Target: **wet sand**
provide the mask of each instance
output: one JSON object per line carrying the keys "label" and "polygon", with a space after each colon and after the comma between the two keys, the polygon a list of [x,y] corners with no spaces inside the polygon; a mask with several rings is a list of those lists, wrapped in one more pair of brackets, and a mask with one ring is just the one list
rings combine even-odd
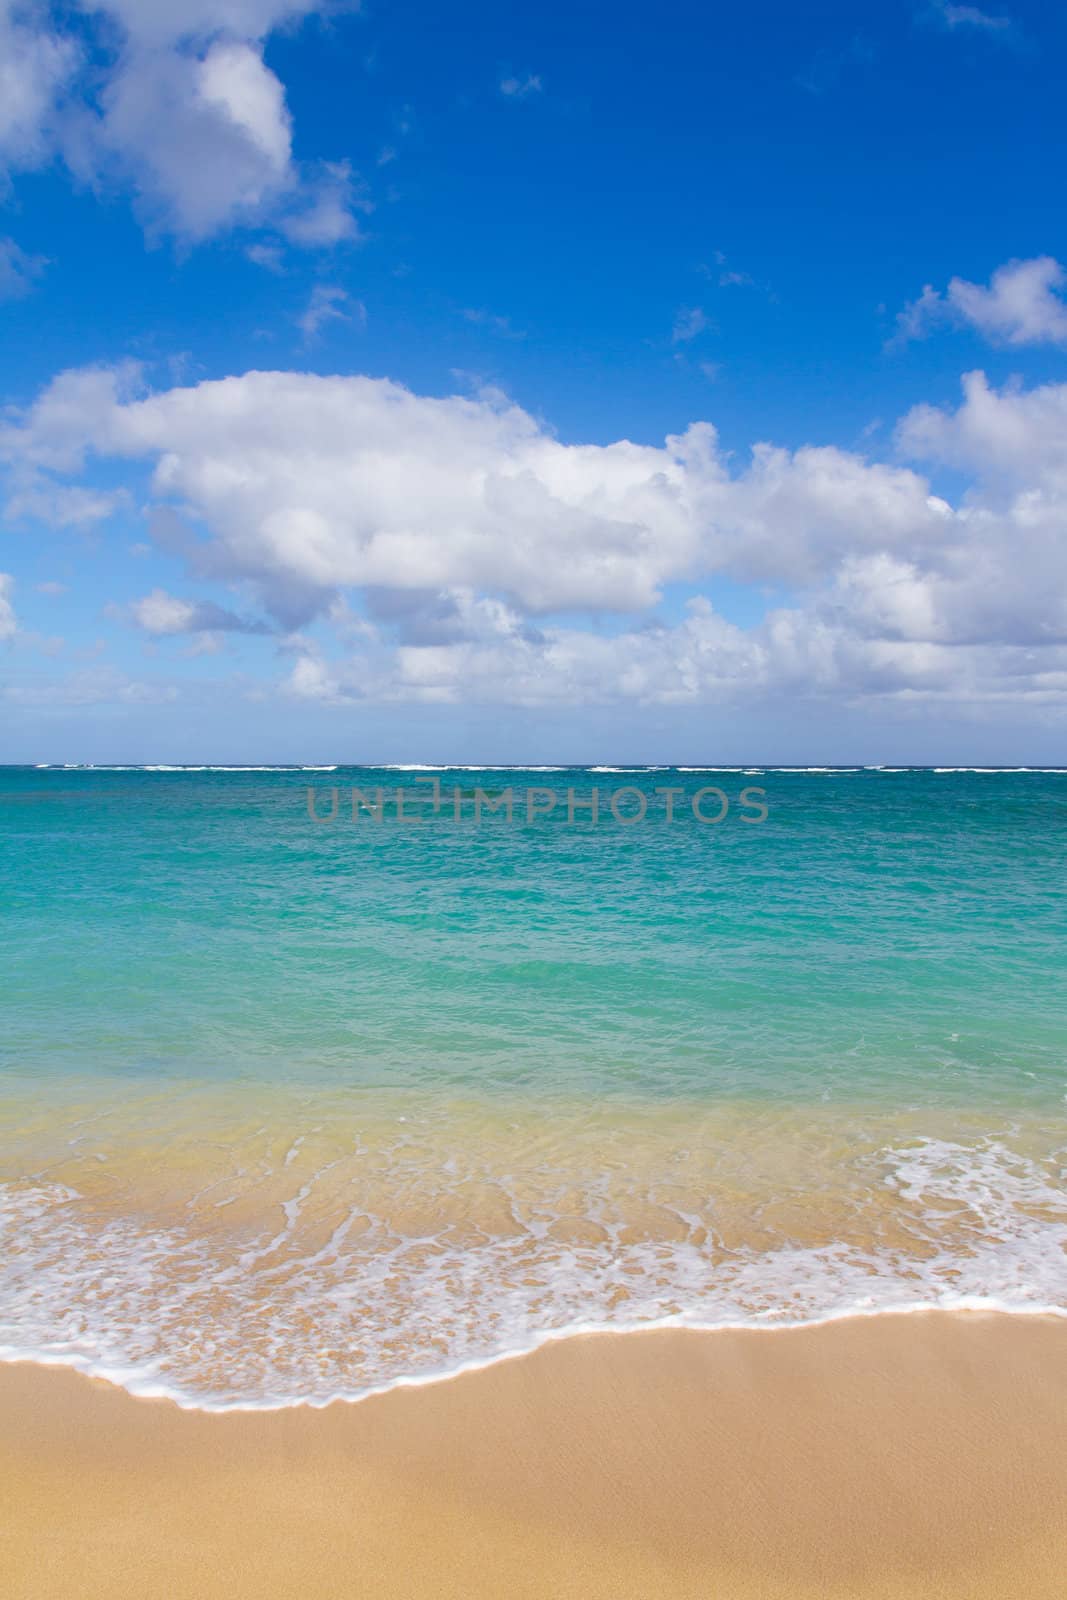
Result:
{"label": "wet sand", "polygon": [[7,1600],[331,1600],[335,1598],[477,1600],[856,1600],[860,1599],[1061,1600],[1067,1581],[1067,1320],[961,1312],[858,1318],[800,1330],[648,1333],[578,1337],[452,1380],[325,1408],[211,1415],[139,1398],[71,1371],[26,1363],[0,1367],[0,1591]]}

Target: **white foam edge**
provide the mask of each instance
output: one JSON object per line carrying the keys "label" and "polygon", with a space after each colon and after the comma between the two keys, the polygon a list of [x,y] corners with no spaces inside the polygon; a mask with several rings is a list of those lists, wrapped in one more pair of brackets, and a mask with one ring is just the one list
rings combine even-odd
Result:
{"label": "white foam edge", "polygon": [[402,1374],[386,1382],[357,1390],[339,1390],[323,1396],[286,1395],[255,1400],[215,1401],[163,1383],[135,1371],[51,1351],[26,1350],[0,1344],[0,1364],[66,1368],[120,1388],[136,1399],[167,1401],[183,1411],[213,1414],[276,1412],[302,1407],[320,1411],[334,1404],[355,1404],[399,1390],[421,1388],[442,1383],[507,1362],[522,1359],[551,1344],[579,1337],[625,1335],[662,1331],[778,1333],[829,1325],[844,1321],[938,1313],[974,1313],[1010,1317],[1053,1317],[1067,1321],[1067,1307],[1050,1304],[1013,1304],[990,1297],[969,1295],[918,1301],[905,1301],[871,1307],[857,1304],[810,1317],[776,1321],[746,1319],[706,1321],[681,1315],[630,1323],[575,1323],[541,1332],[526,1344],[419,1374]]}

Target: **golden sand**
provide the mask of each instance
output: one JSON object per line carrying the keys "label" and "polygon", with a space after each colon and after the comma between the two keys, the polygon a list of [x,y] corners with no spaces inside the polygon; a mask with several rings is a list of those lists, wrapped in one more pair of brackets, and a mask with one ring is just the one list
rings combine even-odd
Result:
{"label": "golden sand", "polygon": [[71,1372],[25,1364],[0,1368],[0,1592],[8,1600],[331,1600],[335,1597],[461,1600],[711,1600],[919,1600],[1061,1600],[1067,1586],[1067,1323],[1055,1319],[929,1313],[858,1319],[787,1332],[654,1332],[574,1338],[449,1381],[328,1408],[211,1415],[139,1399]]}

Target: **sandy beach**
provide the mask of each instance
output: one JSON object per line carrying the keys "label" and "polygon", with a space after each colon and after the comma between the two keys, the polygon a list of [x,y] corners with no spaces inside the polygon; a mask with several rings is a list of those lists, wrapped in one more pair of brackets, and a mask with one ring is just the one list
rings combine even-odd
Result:
{"label": "sandy beach", "polygon": [[0,1586],[8,1600],[258,1597],[575,1597],[724,1597],[805,1600],[814,1596],[1031,1600],[1062,1595],[1067,1546],[1067,1323],[1053,1318],[934,1312],[873,1317],[782,1331],[663,1331],[573,1338],[448,1381],[325,1408],[207,1414],[141,1398],[70,1371],[25,1363],[0,1367]]}

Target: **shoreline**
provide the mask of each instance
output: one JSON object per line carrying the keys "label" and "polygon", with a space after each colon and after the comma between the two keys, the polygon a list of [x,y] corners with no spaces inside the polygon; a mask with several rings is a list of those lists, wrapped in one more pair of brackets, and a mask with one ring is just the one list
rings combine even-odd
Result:
{"label": "shoreline", "polygon": [[650,1334],[675,1333],[703,1335],[772,1335],[815,1330],[841,1323],[861,1323],[872,1320],[935,1317],[981,1317],[997,1319],[1032,1319],[1067,1322],[1067,1307],[1055,1305],[1009,1305],[970,1299],[949,1306],[922,1302],[882,1305],[866,1309],[851,1308],[793,1321],[705,1323],[668,1318],[631,1324],[577,1324],[538,1333],[528,1345],[474,1358],[447,1369],[401,1375],[375,1386],[320,1396],[298,1395],[281,1398],[217,1401],[146,1378],[125,1379],[91,1361],[81,1362],[58,1355],[16,1352],[9,1346],[0,1346],[0,1375],[7,1367],[65,1371],[116,1390],[134,1400],[172,1406],[180,1412],[209,1416],[268,1415],[303,1409],[320,1412],[335,1406],[356,1406],[394,1394],[449,1384],[513,1362],[528,1360],[547,1348],[577,1340],[620,1339]]}
{"label": "shoreline", "polygon": [[231,1596],[482,1597],[697,1600],[713,1592],[727,1600],[897,1600],[1058,1598],[1067,1557],[1067,1323],[1044,1313],[919,1309],[842,1317],[797,1327],[668,1328],[572,1334],[447,1378],[401,1385],[354,1402],[208,1412],[143,1397],[61,1366],[18,1359],[0,1364],[0,1494],[9,1514],[0,1536],[0,1571],[10,1600]]}
{"label": "shoreline", "polygon": [[1062,1305],[1067,1218],[1061,1179],[1067,1118],[1018,1109],[1010,1125],[989,1110],[729,1096],[698,1102],[685,1095],[583,1102],[572,1090],[545,1095],[397,1086],[380,1093],[359,1085],[158,1079],[91,1072],[10,1083],[0,1113],[5,1136],[0,1224],[5,1256],[0,1357],[57,1358],[140,1393],[213,1409],[361,1397],[406,1381],[438,1380],[579,1332],[673,1326],[776,1329],[860,1313],[883,1315],[924,1306],[1036,1313]]}

